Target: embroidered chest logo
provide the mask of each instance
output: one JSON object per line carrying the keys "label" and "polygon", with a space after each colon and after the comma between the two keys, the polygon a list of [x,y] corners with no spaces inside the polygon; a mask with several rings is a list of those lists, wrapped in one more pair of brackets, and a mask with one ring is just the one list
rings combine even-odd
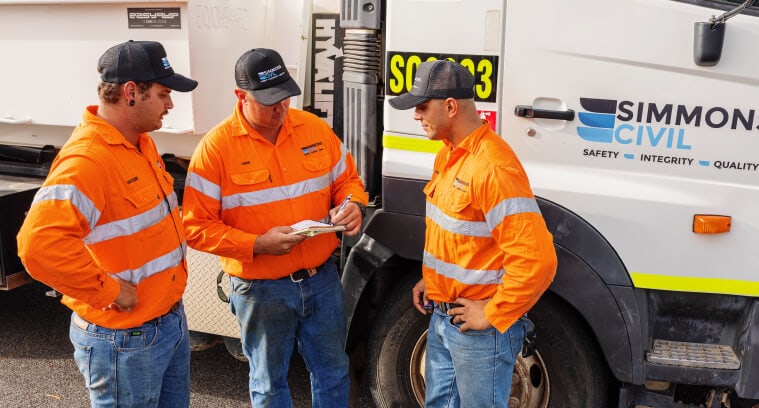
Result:
{"label": "embroidered chest logo", "polygon": [[469,183],[462,180],[458,178],[454,178],[453,184],[453,188],[457,189],[463,192],[469,192]]}
{"label": "embroidered chest logo", "polygon": [[301,150],[305,157],[313,153],[319,152],[324,150],[323,144],[322,142],[318,142],[307,146],[301,147]]}
{"label": "embroidered chest logo", "polygon": [[242,162],[241,163],[242,166],[246,166],[251,164],[251,161],[247,160]]}
{"label": "embroidered chest logo", "polygon": [[136,176],[132,178],[127,180],[126,182],[128,185],[133,183],[137,181],[138,181],[138,177]]}

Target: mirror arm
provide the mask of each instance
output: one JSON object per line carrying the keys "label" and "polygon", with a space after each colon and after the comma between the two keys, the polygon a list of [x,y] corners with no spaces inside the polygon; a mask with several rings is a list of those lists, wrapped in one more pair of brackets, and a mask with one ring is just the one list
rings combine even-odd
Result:
{"label": "mirror arm", "polygon": [[710,19],[710,23],[712,24],[712,30],[716,26],[720,24],[724,24],[728,19],[740,13],[745,9],[752,6],[758,0],[746,0],[744,3],[738,6],[733,9],[728,11],[717,17],[712,16]]}

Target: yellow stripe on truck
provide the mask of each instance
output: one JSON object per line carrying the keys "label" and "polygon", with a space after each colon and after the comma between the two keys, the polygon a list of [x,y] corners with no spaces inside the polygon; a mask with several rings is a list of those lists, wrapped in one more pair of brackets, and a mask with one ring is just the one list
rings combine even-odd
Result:
{"label": "yellow stripe on truck", "polygon": [[384,134],[383,137],[383,148],[427,153],[437,153],[443,145],[443,143],[439,141],[434,141],[417,137],[395,136]]}
{"label": "yellow stripe on truck", "polygon": [[685,277],[677,276],[656,275],[636,272],[631,272],[631,276],[634,286],[638,288],[689,292],[710,293],[738,295],[755,297],[759,296],[759,282],[755,282],[716,278]]}

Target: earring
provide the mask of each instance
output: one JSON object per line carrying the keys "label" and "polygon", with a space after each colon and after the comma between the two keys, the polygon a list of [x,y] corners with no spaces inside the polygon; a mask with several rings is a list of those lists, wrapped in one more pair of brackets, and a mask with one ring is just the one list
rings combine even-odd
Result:
{"label": "earring", "polygon": [[133,99],[132,98],[129,102],[129,106],[134,106],[135,104],[135,100]]}

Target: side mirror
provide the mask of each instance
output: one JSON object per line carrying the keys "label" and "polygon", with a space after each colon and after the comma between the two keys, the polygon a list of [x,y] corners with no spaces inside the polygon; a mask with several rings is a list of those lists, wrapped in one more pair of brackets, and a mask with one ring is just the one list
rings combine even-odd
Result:
{"label": "side mirror", "polygon": [[694,25],[694,61],[697,66],[714,66],[719,62],[721,55],[724,41],[725,27],[724,23],[715,25],[710,22],[696,22]]}
{"label": "side mirror", "polygon": [[708,22],[696,22],[694,25],[694,61],[696,65],[703,66],[714,66],[719,62],[721,55],[724,41],[725,31],[725,24],[728,19],[740,13],[745,9],[753,5],[758,0],[746,0],[745,2],[717,17],[712,16]]}

